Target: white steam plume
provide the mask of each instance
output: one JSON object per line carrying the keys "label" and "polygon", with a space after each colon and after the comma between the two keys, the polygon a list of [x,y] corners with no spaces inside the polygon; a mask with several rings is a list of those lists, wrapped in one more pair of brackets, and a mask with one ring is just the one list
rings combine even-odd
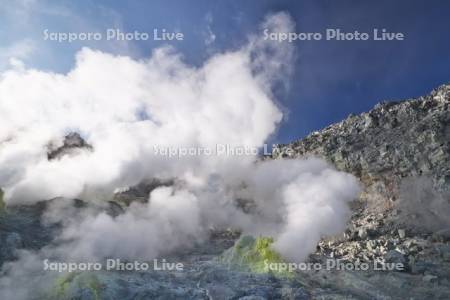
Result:
{"label": "white steam plume", "polygon": [[[14,69],[0,74],[0,185],[6,192],[6,198],[9,203],[29,202],[61,196],[72,198],[85,194],[91,198],[99,196],[99,190],[109,195],[117,187],[138,184],[143,178],[160,177],[182,177],[187,173],[195,177],[204,177],[205,173],[222,172],[253,159],[248,157],[192,157],[175,162],[154,154],[154,147],[191,147],[214,148],[218,144],[228,144],[234,146],[260,147],[267,137],[272,134],[283,116],[273,101],[270,89],[275,79],[285,74],[294,51],[290,45],[277,45],[252,36],[248,45],[239,50],[213,56],[199,69],[185,64],[179,54],[170,48],[157,48],[149,59],[137,61],[128,57],[116,56],[85,48],[77,54],[75,68],[65,75],[35,70]],[[71,131],[79,132],[95,150],[73,157],[48,162],[46,152],[48,143],[61,144],[64,136]],[[268,18],[265,24],[277,28],[292,29],[293,24],[287,15],[283,14]]]}
{"label": "white steam plume", "polygon": [[[198,68],[187,65],[172,48],[156,49],[148,60],[140,60],[84,49],[78,53],[74,69],[65,75],[29,69],[14,69],[0,74],[0,186],[6,191],[6,201],[11,205],[58,197],[79,198],[89,201],[108,199],[116,188],[131,186],[150,178],[175,178],[175,186],[158,188],[150,194],[148,203],[133,203],[125,213],[114,218],[103,213],[88,212],[74,217],[67,207],[52,207],[47,213],[48,219],[65,221],[58,248],[47,248],[44,253],[72,259],[99,258],[108,256],[148,259],[190,244],[205,237],[205,230],[212,225],[239,227],[246,232],[257,234],[269,234],[275,237],[275,247],[290,260],[302,261],[322,236],[335,233],[343,228],[349,215],[347,202],[355,198],[358,192],[358,184],[352,176],[337,171],[321,160],[260,161],[253,155],[236,156],[222,155],[195,155],[178,159],[155,154],[154,147],[194,147],[214,149],[218,145],[261,147],[283,118],[270,89],[289,73],[294,53],[292,45],[264,41],[261,35],[249,37],[249,43],[238,50],[215,55]],[[47,160],[48,142],[61,145],[65,134],[78,131],[94,149],[52,160]],[[262,26],[275,31],[294,31],[294,25],[288,14],[280,13],[268,17]],[[255,212],[247,215],[234,204],[237,198],[255,201]],[[0,279],[0,291],[10,280]]]}

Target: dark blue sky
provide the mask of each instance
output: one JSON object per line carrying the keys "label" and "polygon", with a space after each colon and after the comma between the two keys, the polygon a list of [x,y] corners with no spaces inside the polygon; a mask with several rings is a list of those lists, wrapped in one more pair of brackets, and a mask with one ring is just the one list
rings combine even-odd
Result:
{"label": "dark blue sky", "polygon": [[[53,31],[99,30],[112,27],[119,27],[126,31],[152,32],[155,27],[184,32],[185,38],[183,42],[171,42],[184,56],[187,63],[198,65],[214,53],[236,48],[245,41],[247,34],[257,32],[259,24],[269,12],[286,11],[295,19],[297,32],[323,32],[328,28],[340,28],[344,31],[372,32],[374,28],[385,28],[389,31],[403,33],[406,37],[404,41],[312,41],[294,42],[298,55],[289,91],[278,95],[281,103],[290,112],[272,142],[285,142],[302,137],[309,133],[345,118],[348,114],[366,111],[382,100],[397,100],[423,95],[439,85],[450,81],[450,1],[439,0],[369,1],[339,0],[283,1],[278,0],[216,1],[161,0],[155,1],[96,1],[92,0],[72,1],[35,1],[28,4],[1,3],[0,16],[3,22],[0,26],[0,59],[5,59],[1,52],[24,40],[37,50],[22,56],[27,65],[63,72],[68,71],[73,65],[73,54],[83,46],[130,55],[137,58],[148,56],[153,48],[163,45],[157,41],[147,41],[117,44],[101,42],[54,43],[42,40],[42,31],[47,28]],[[205,45],[205,38],[211,30],[217,38],[211,45]]]}

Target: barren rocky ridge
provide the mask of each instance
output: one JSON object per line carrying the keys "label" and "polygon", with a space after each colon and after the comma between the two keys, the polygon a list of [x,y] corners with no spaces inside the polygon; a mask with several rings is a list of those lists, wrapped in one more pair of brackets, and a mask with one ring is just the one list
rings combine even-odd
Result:
{"label": "barren rocky ridge", "polygon": [[[287,145],[278,145],[273,154],[273,158],[298,157],[312,155],[324,158],[332,163],[340,170],[352,173],[360,179],[364,189],[359,199],[354,203],[352,219],[345,233],[341,236],[323,240],[319,243],[315,259],[329,257],[354,263],[379,261],[398,262],[405,265],[405,271],[385,273],[367,272],[358,279],[364,278],[360,284],[370,286],[376,293],[363,292],[356,297],[397,299],[448,298],[450,271],[450,207],[450,113],[449,109],[450,95],[450,85],[443,85],[424,97],[397,102],[381,102],[370,111],[357,116],[352,115],[343,121],[316,132],[303,139]],[[347,280],[346,276],[357,273],[339,272],[343,280]],[[348,284],[352,286],[353,277]]]}

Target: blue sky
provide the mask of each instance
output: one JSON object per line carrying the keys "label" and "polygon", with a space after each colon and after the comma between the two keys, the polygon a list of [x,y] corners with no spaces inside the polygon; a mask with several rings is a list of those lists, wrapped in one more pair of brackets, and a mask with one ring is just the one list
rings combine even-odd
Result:
{"label": "blue sky", "polygon": [[289,90],[277,93],[278,100],[289,112],[272,142],[286,142],[302,137],[311,132],[341,120],[351,113],[359,113],[368,110],[381,100],[399,100],[423,95],[439,85],[450,82],[450,19],[446,15],[450,10],[450,1],[439,0],[419,1],[352,1],[348,0],[334,1],[325,0],[297,1],[258,0],[244,1],[136,1],[94,1],[84,0],[78,1],[0,0],[0,68],[5,68],[8,58],[13,54],[28,66],[59,72],[67,72],[73,66],[75,53],[84,46],[138,58],[148,57],[155,47],[163,46],[164,42],[156,41],[134,41],[130,42],[92,41],[61,43],[43,40],[43,29],[57,32],[102,31],[108,28],[118,28],[124,31],[152,32],[154,28],[183,33],[185,38],[181,41],[168,42],[182,53],[187,63],[199,66],[209,57],[217,53],[237,48],[244,43],[248,34],[260,32],[258,26],[267,14],[285,10],[295,19],[297,32],[322,32],[329,28],[340,28],[344,31],[370,32],[375,28],[385,28],[389,31],[404,33],[405,41],[294,41],[298,59],[293,63],[294,69]]}

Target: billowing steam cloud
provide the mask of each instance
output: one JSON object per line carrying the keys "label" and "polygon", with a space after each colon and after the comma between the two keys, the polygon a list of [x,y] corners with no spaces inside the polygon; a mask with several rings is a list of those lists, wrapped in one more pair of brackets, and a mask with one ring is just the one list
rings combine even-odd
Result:
{"label": "billowing steam cloud", "polygon": [[[247,46],[237,51],[224,53],[211,58],[200,69],[183,64],[182,57],[170,48],[157,48],[149,59],[138,61],[84,48],[77,55],[75,68],[65,75],[33,70],[11,70],[1,74],[0,89],[0,167],[1,171],[0,184],[5,190],[7,202],[28,202],[62,196],[72,198],[84,194],[90,197],[98,197],[100,191],[110,194],[117,186],[130,186],[150,177],[202,177],[213,172],[222,173],[253,158],[193,157],[175,162],[154,154],[156,146],[161,148],[194,147],[214,149],[217,144],[227,144],[233,147],[260,147],[281,120],[282,114],[272,100],[270,89],[273,83],[289,70],[288,65],[294,51],[289,45],[281,46],[253,37]],[[79,132],[96,151],[48,162],[46,154],[48,143],[61,144],[64,135],[72,131]],[[286,15],[281,14],[268,19],[264,25],[289,30],[294,26]]]}
{"label": "billowing steam cloud", "polygon": [[[289,161],[257,161],[256,155],[189,155],[182,158],[164,156],[155,152],[155,148],[169,148],[191,147],[215,149],[217,144],[233,147],[260,147],[275,130],[283,116],[271,93],[272,86],[281,83],[289,73],[294,53],[291,45],[264,41],[261,36],[251,36],[247,45],[235,51],[214,55],[199,68],[188,66],[172,48],[156,49],[148,60],[138,60],[83,48],[77,55],[75,68],[66,75],[28,69],[12,69],[0,75],[0,185],[5,191],[7,203],[11,205],[58,197],[73,198],[77,197],[97,203],[110,198],[115,189],[134,185],[149,178],[173,179],[174,186],[157,188],[150,194],[148,203],[134,203],[121,215],[112,217],[104,213],[89,212],[75,216],[70,208],[54,204],[47,213],[47,219],[64,221],[64,228],[57,247],[41,252],[72,259],[118,257],[148,259],[201,240],[210,226],[233,226],[250,233],[275,236],[276,248],[289,259],[300,261],[312,250],[321,236],[335,233],[343,228],[349,214],[347,202],[355,198],[358,192],[358,184],[352,176],[336,171],[323,161],[316,159]],[[78,131],[93,149],[51,160],[47,158],[48,144],[62,145],[65,134]],[[261,26],[272,31],[294,31],[294,24],[288,15],[281,13],[269,16]],[[236,198],[255,202],[253,213],[246,213],[236,206]]]}
{"label": "billowing steam cloud", "polygon": [[[343,230],[349,214],[347,202],[353,199],[358,191],[358,184],[351,175],[335,171],[327,163],[317,159],[294,161],[269,161],[244,170],[245,175],[235,174],[235,179],[239,179],[240,185],[233,185],[221,179],[216,189],[211,182],[203,187],[181,186],[156,188],[150,195],[148,204],[133,203],[125,213],[114,218],[105,213],[87,215],[77,218],[71,209],[61,208],[57,203],[48,212],[48,219],[66,221],[66,228],[60,238],[63,241],[72,241],[59,248],[60,255],[68,256],[72,259],[115,257],[150,259],[177,248],[189,246],[205,237],[207,229],[212,226],[223,226],[243,229],[246,233],[277,236],[276,248],[290,260],[301,261],[313,250],[317,242],[322,236],[334,234]],[[254,213],[246,214],[235,206],[235,198],[255,200],[256,206]],[[224,187],[229,187],[227,192]]]}

